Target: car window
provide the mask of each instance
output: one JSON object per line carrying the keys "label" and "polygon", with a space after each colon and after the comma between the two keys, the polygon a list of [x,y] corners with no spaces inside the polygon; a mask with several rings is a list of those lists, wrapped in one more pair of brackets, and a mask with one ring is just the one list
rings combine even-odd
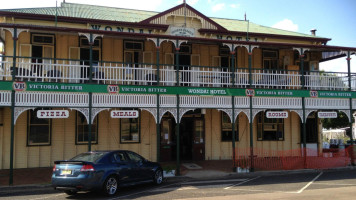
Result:
{"label": "car window", "polygon": [[118,153],[114,153],[112,156],[112,162],[114,163],[119,162],[123,162],[127,161],[127,160],[123,152],[116,152]]}
{"label": "car window", "polygon": [[127,152],[127,154],[131,161],[138,162],[142,161],[143,160],[142,157],[137,154],[131,152]]}
{"label": "car window", "polygon": [[78,155],[71,159],[69,160],[74,161],[79,161],[94,162],[98,161],[98,160],[103,157],[102,156],[106,154],[106,152],[90,152],[86,153],[83,153]]}

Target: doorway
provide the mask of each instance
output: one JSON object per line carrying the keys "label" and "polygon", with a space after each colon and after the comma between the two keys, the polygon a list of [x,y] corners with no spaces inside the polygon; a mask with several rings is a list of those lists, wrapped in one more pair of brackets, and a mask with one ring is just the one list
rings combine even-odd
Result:
{"label": "doorway", "polygon": [[201,113],[199,108],[196,112],[191,111],[184,115],[181,121],[180,126],[180,160],[189,160],[196,161],[205,159],[205,142],[204,117],[199,113]]}

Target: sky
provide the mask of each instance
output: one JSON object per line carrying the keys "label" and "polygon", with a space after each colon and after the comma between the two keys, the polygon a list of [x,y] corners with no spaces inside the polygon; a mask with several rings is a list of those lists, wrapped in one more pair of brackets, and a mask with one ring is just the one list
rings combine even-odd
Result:
{"label": "sky", "polygon": [[[213,17],[244,20],[245,13],[247,19],[254,23],[265,26],[278,28],[302,33],[309,34],[311,29],[317,29],[316,35],[327,38],[333,39],[326,44],[336,46],[356,47],[356,0],[185,0],[188,4],[203,14],[209,17]],[[154,11],[161,12],[181,4],[183,0],[104,0],[100,1],[96,0],[66,0],[66,2],[87,4],[114,7]],[[55,7],[57,1],[58,7],[63,0],[10,0],[0,4],[0,9],[24,8],[39,7]],[[347,66],[345,58],[335,60],[321,63],[320,68],[326,71],[347,72]],[[356,56],[352,56],[351,65],[351,71],[356,73]]]}

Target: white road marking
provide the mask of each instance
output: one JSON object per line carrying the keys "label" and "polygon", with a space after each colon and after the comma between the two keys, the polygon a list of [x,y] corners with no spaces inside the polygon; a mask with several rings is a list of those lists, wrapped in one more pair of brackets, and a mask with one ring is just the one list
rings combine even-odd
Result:
{"label": "white road marking", "polygon": [[239,182],[249,180],[247,179],[227,179],[225,180],[214,180],[208,181],[210,180],[204,181],[195,181],[182,183],[181,185],[195,184],[208,183],[219,183],[234,182]]}
{"label": "white road marking", "polygon": [[293,193],[301,193],[306,189],[315,181],[323,174],[323,172],[319,172],[321,173],[319,174],[311,181],[301,189],[298,191]]}
{"label": "white road marking", "polygon": [[50,196],[36,198],[30,199],[27,200],[36,200],[47,199],[60,196],[64,195],[66,193],[62,193],[60,194],[52,195]]}
{"label": "white road marking", "polygon": [[241,185],[250,181],[260,178],[262,176],[260,176],[250,179],[248,179],[244,181],[237,184],[235,184],[225,188],[223,189],[229,189],[236,186]]}

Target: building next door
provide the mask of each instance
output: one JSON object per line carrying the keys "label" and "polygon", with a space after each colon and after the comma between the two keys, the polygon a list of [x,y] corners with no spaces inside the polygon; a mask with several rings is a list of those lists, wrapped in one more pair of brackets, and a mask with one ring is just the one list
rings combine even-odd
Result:
{"label": "building next door", "polygon": [[180,156],[181,160],[190,160],[195,161],[200,160],[204,160],[205,156],[205,143],[204,117],[200,113],[200,109],[196,113],[190,112],[188,114],[184,115],[181,121],[180,126]]}

